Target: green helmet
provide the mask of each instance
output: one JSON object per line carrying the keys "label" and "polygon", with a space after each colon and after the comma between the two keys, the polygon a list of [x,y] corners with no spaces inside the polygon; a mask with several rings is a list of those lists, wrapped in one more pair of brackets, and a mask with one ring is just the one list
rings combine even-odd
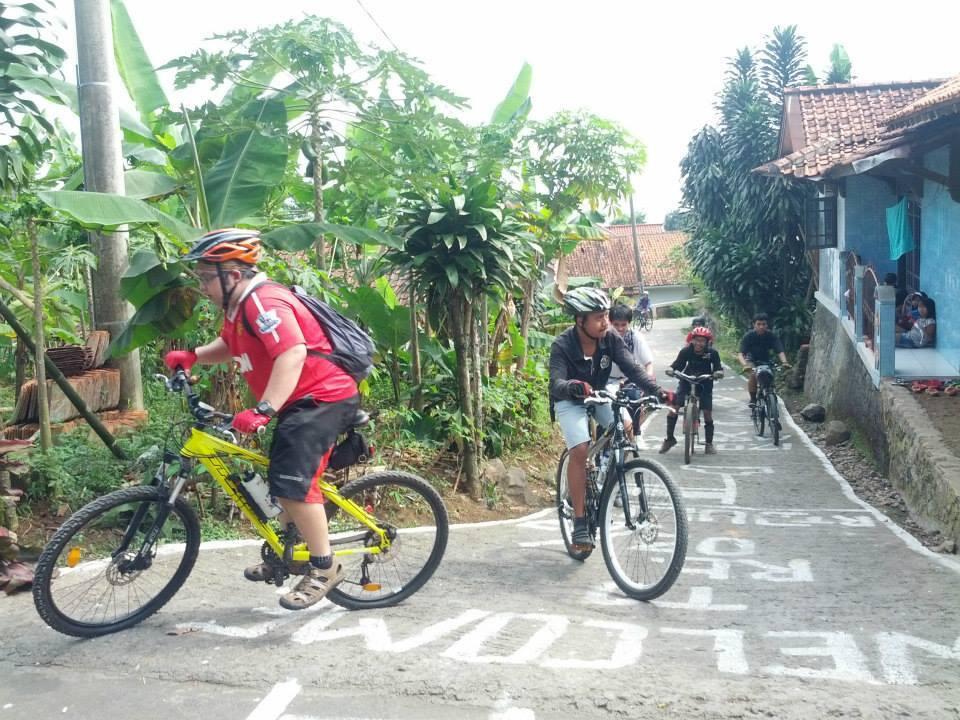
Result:
{"label": "green helmet", "polygon": [[603,311],[608,311],[611,306],[611,302],[607,294],[600,289],[588,287],[580,287],[569,290],[564,296],[564,305],[567,311],[576,316]]}

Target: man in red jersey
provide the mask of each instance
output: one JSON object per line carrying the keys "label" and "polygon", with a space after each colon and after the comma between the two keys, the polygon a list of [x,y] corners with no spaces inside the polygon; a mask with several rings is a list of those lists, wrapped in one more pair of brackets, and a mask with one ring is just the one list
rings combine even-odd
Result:
{"label": "man in red jersey", "polygon": [[[331,554],[323,495],[316,483],[325,470],[335,440],[355,417],[359,404],[356,383],[345,371],[320,355],[333,351],[324,330],[314,316],[286,287],[272,282],[255,267],[261,253],[259,232],[241,229],[223,229],[205,234],[182,260],[194,263],[203,294],[224,309],[224,322],[218,338],[193,350],[170,351],[163,360],[170,369],[182,368],[187,371],[195,364],[236,363],[259,403],[235,415],[233,428],[250,434],[277,418],[270,455],[269,489],[284,510],[279,519],[283,526],[292,521],[308,545],[311,560],[290,569],[303,577],[292,591],[282,596],[279,604],[288,609],[302,609],[315,604],[343,579],[343,569]],[[266,562],[246,568],[244,576],[251,581],[267,581],[273,571]]]}

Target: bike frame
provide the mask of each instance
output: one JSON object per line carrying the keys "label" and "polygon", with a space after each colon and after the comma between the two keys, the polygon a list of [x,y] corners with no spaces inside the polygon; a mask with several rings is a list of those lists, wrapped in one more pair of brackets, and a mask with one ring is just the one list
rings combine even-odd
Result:
{"label": "bike frame", "polygon": [[[187,441],[180,450],[181,466],[167,502],[167,509],[171,508],[194,470],[197,461],[204,466],[210,475],[233,501],[253,526],[258,534],[279,557],[283,557],[286,549],[284,541],[269,523],[261,520],[237,485],[236,475],[232,475],[226,460],[231,459],[249,462],[266,470],[270,461],[263,455],[212,435],[202,426],[194,426]],[[320,477],[317,482],[326,499],[367,527],[379,537],[378,545],[361,548],[334,550],[333,554],[340,556],[359,553],[375,555],[390,547],[391,539],[386,530],[378,526],[376,520],[361,507],[351,500],[342,496],[337,487]],[[309,561],[309,553],[305,543],[298,543],[293,549],[289,559],[296,561]],[[330,537],[331,545],[357,541],[356,536],[338,538]],[[166,459],[154,483],[165,476]],[[158,530],[165,518],[159,518]]]}
{"label": "bike frame", "polygon": [[[597,395],[606,396],[614,416],[614,423],[603,432],[592,444],[588,450],[587,459],[587,466],[597,462],[597,457],[605,450],[609,450],[611,454],[605,473],[602,477],[598,474],[594,480],[588,471],[586,479],[586,499],[590,506],[590,521],[596,528],[599,523],[599,505],[595,502],[590,502],[591,496],[598,500],[610,478],[615,477],[619,485],[625,524],[632,531],[636,529],[636,524],[631,515],[624,468],[626,450],[634,446],[627,441],[625,428],[620,410],[631,405],[620,402],[605,391],[599,391]],[[636,519],[642,522],[649,510],[644,487],[641,482],[638,486],[641,515]],[[597,401],[590,402],[591,398],[586,398],[587,412],[595,420],[595,407],[599,404],[607,404],[607,402]]]}

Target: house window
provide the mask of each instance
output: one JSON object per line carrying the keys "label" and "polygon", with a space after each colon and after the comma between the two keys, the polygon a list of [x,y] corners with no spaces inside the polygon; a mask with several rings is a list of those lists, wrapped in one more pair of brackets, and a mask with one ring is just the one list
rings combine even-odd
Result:
{"label": "house window", "polygon": [[835,185],[824,184],[820,186],[815,194],[807,197],[805,202],[804,223],[804,235],[806,248],[810,250],[837,247],[837,198]]}

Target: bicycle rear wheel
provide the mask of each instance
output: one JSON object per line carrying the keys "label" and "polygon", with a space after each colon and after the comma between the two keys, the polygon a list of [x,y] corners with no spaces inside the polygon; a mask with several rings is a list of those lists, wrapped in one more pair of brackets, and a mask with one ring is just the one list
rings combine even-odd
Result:
{"label": "bicycle rear wheel", "polygon": [[[600,542],[605,563],[612,578],[627,596],[640,600],[651,600],[665,593],[673,584],[679,575],[685,560],[688,535],[686,513],[680,492],[664,466],[648,459],[636,459],[624,465],[628,509],[615,507],[614,499],[620,495],[619,482],[606,482],[600,501]],[[641,488],[646,501],[646,513],[641,510]],[[625,521],[627,511],[635,527],[631,530]]]}
{"label": "bicycle rear wheel", "polygon": [[652,313],[647,313],[643,320],[643,328],[647,331],[651,331],[653,326],[653,318]]}
{"label": "bicycle rear wheel", "polygon": [[774,445],[779,447],[780,441],[780,432],[779,411],[778,400],[775,394],[771,393],[766,396],[767,407],[766,412],[771,433]]}
{"label": "bicycle rear wheel", "polygon": [[[38,612],[45,622],[59,632],[79,637],[96,637],[128,628],[147,618],[168,602],[184,583],[196,561],[200,543],[200,529],[196,514],[182,496],[167,513],[167,492],[151,486],[139,486],[119,490],[93,501],[72,515],[57,531],[40,556],[35,571],[33,595]],[[154,533],[158,533],[154,540],[146,541]]]}
{"label": "bicycle rear wheel", "polygon": [[567,470],[569,463],[569,451],[565,450],[558,464],[556,476],[556,503],[562,538],[568,555],[575,560],[583,561],[590,556],[592,550],[581,551],[576,549],[572,542],[574,519],[574,511],[570,494],[567,476]]}
{"label": "bicycle rear wheel", "polygon": [[349,483],[340,490],[342,497],[348,498],[376,518],[379,527],[387,530],[392,539],[390,548],[376,554],[365,552],[363,548],[376,546],[379,540],[376,534],[341,508],[329,513],[328,521],[332,548],[345,569],[345,579],[326,595],[332,602],[348,609],[367,609],[387,607],[399,603],[422,587],[437,569],[445,551],[449,532],[449,523],[446,508],[438,492],[423,479],[411,474],[393,471],[371,473]]}
{"label": "bicycle rear wheel", "polygon": [[756,432],[758,436],[763,437],[765,428],[766,400],[766,396],[765,393],[762,397],[758,395],[758,397],[754,407],[752,410],[752,416]]}

